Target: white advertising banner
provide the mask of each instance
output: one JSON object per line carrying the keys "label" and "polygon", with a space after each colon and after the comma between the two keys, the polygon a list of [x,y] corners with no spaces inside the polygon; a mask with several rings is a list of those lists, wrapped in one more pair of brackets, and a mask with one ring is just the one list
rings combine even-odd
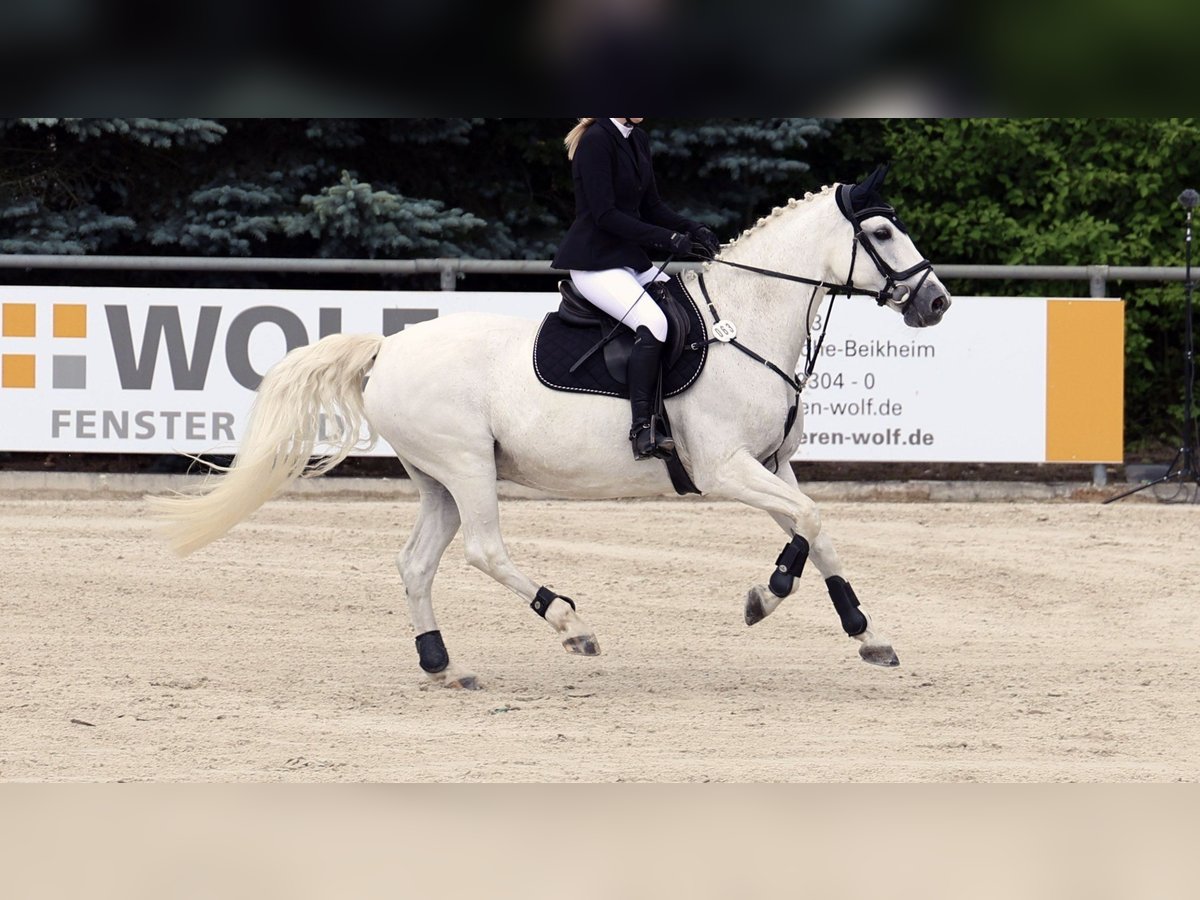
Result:
{"label": "white advertising banner", "polygon": [[[460,311],[500,311],[538,321],[557,304],[550,293],[295,291],[41,287],[0,287],[3,315],[0,345],[4,373],[0,390],[0,451],[47,451],[228,453],[235,449],[261,376],[289,350],[336,332],[393,333],[410,324]],[[390,449],[383,442],[367,455],[390,455]]]}
{"label": "white advertising banner", "polygon": [[[0,332],[0,451],[228,453],[235,449],[260,378],[288,350],[336,332],[394,333],[408,324],[469,309],[502,313],[537,321],[558,304],[553,293],[287,291],[32,287],[0,287],[3,317]],[[861,300],[838,299],[817,369],[805,395],[805,437],[797,458],[820,460],[1035,462],[1039,461],[1120,461],[1122,303],[1118,301],[1056,301],[1032,298],[959,297],[940,325],[922,331],[905,327],[898,315]],[[389,454],[382,442],[371,455]]]}
{"label": "white advertising banner", "polygon": [[906,327],[900,316],[869,301],[836,299],[819,364],[804,395],[805,433],[797,459],[860,461],[1044,461],[1046,434],[1046,299],[961,297],[957,298],[939,325],[923,329]]}

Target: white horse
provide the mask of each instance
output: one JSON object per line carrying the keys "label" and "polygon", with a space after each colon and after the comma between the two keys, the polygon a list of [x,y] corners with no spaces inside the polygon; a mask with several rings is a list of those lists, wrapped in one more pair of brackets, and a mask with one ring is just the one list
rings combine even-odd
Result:
{"label": "white horse", "polygon": [[[531,581],[510,559],[499,526],[497,479],[506,479],[562,498],[593,499],[657,496],[673,492],[662,462],[633,460],[627,437],[628,403],[614,398],[552,391],[539,382],[530,363],[536,327],[529,321],[498,315],[464,313],[424,322],[392,335],[333,335],[290,353],[263,378],[238,455],[230,466],[191,495],[148,499],[176,552],[187,555],[225,533],[298,475],[324,473],[346,457],[357,445],[364,424],[391,444],[420,492],[420,507],[413,533],[395,561],[404,583],[421,666],[429,678],[450,687],[477,688],[476,676],[447,654],[434,613],[430,591],[441,556],[461,526],[466,560],[528,602],[558,633],[566,650],[592,656],[600,651],[594,635],[571,601]],[[737,341],[786,372],[794,372],[827,288],[853,284],[919,327],[937,323],[950,304],[949,295],[877,192],[883,179],[879,171],[864,185],[830,187],[775,210],[720,253],[719,261],[762,267],[773,265],[824,284],[823,288],[710,263],[703,278],[714,306],[736,327]],[[712,344],[701,376],[687,391],[666,401],[678,454],[706,498],[736,500],[771,514],[789,538],[769,584],[751,587],[744,606],[748,625],[773,612],[792,589],[809,553],[827,584],[836,610],[864,660],[885,666],[899,663],[889,642],[859,604],[812,500],[800,491],[789,463],[802,435],[802,415],[784,430],[796,393],[778,373],[733,347]],[[345,422],[331,455],[313,462],[321,419]],[[689,272],[684,282],[699,301],[698,276]],[[783,462],[774,473],[765,464],[773,457]],[[710,335],[715,323],[701,303]]]}

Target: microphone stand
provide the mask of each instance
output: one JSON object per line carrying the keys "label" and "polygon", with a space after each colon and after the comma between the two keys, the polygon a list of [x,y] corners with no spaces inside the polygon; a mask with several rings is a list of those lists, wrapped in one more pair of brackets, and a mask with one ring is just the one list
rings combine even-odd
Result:
{"label": "microphone stand", "polygon": [[1193,316],[1193,296],[1194,284],[1191,273],[1192,225],[1192,211],[1200,202],[1200,193],[1190,188],[1182,192],[1178,199],[1186,212],[1185,253],[1185,288],[1186,298],[1184,363],[1185,405],[1183,443],[1165,474],[1159,478],[1126,491],[1102,502],[1107,504],[1143,490],[1169,482],[1179,482],[1181,486],[1189,481],[1196,486],[1192,501],[1200,502],[1200,474],[1196,467],[1195,424],[1193,412],[1195,370]]}

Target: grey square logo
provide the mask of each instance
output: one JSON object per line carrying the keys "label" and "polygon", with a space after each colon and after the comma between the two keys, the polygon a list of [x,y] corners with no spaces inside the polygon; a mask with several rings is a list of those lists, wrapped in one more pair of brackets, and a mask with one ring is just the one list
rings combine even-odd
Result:
{"label": "grey square logo", "polygon": [[52,386],[56,389],[84,389],[86,385],[86,357],[81,355],[74,356],[56,355],[52,359]]}

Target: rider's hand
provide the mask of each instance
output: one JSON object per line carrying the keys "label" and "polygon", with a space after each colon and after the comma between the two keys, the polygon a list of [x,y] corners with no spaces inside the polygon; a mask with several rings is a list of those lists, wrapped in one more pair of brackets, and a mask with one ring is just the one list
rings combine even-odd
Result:
{"label": "rider's hand", "polygon": [[664,249],[668,250],[674,256],[682,256],[690,254],[692,249],[692,238],[686,234],[675,232],[670,235],[665,244]]}
{"label": "rider's hand", "polygon": [[720,249],[720,240],[716,234],[708,227],[702,225],[691,231],[689,235],[692,240],[703,248],[704,253],[698,254],[709,258],[715,257]]}

